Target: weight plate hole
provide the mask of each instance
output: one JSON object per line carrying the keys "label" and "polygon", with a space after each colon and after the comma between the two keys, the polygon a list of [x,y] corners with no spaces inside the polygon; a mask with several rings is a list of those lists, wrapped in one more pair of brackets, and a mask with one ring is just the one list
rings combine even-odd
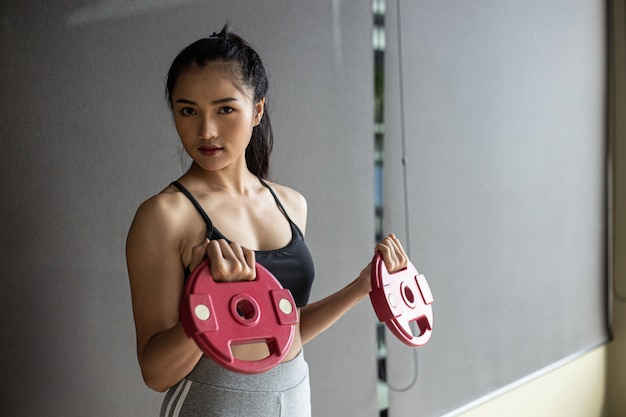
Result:
{"label": "weight plate hole", "polygon": [[243,320],[247,320],[249,321],[255,319],[256,311],[254,306],[249,300],[243,299],[237,302],[236,306],[236,310],[238,314]]}
{"label": "weight plate hole", "polygon": [[413,293],[409,287],[405,285],[404,290],[404,295],[409,304],[413,304],[415,301],[415,297]]}

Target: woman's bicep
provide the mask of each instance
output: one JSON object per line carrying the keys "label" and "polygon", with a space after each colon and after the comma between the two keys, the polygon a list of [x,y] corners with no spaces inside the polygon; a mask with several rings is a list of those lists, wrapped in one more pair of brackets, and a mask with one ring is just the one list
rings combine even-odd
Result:
{"label": "woman's bicep", "polygon": [[152,337],[160,332],[168,329],[178,322],[178,303],[180,299],[184,277],[184,273],[180,258],[179,239],[173,231],[173,227],[165,216],[149,205],[144,205],[138,211],[129,232],[126,247],[127,264],[137,336],[138,350],[142,348]]}

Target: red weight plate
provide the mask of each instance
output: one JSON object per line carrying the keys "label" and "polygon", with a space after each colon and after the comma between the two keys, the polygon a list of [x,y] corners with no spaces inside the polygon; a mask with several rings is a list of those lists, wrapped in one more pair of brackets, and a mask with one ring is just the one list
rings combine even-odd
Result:
{"label": "red weight plate", "polygon": [[[417,271],[409,260],[407,267],[393,274],[388,272],[381,255],[377,253],[372,262],[371,278],[372,290],[369,295],[373,307],[380,322],[384,322],[396,337],[405,344],[412,347],[422,346],[428,342],[432,333],[433,319],[432,307],[433,297],[425,277]],[[419,330],[419,334],[415,335],[410,326],[413,321]]]}
{"label": "red weight plate", "polygon": [[[180,316],[183,327],[188,337],[192,337],[205,354],[225,368],[239,373],[254,374],[269,370],[282,361],[287,354],[293,342],[298,315],[297,309],[291,293],[282,287],[276,278],[260,264],[256,262],[256,279],[252,281],[217,282],[212,279],[208,259],[195,268],[188,280],[180,305]],[[233,356],[232,345],[252,343],[265,341],[271,353],[265,358],[254,361],[243,360]]]}

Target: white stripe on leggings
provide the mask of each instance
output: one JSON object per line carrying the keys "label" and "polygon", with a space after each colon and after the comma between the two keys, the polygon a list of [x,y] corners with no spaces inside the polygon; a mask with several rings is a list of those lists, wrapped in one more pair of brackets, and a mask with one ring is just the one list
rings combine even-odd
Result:
{"label": "white stripe on leggings", "polygon": [[[187,396],[192,384],[193,383],[185,378],[178,386],[169,401],[165,413],[165,417],[178,417],[181,409]],[[174,409],[172,413],[172,406],[175,404]]]}

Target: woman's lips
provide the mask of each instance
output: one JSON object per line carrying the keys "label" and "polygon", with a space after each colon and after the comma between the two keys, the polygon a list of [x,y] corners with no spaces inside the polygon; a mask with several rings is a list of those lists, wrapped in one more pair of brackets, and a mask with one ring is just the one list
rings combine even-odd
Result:
{"label": "woman's lips", "polygon": [[221,152],[223,148],[216,146],[202,146],[198,148],[200,152],[204,155],[209,156],[214,156]]}

